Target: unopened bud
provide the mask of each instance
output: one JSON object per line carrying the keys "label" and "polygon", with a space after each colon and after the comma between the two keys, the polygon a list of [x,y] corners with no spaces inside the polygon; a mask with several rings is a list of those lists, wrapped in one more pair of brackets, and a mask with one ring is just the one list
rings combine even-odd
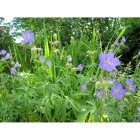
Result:
{"label": "unopened bud", "polygon": [[101,83],[101,84],[104,88],[108,86],[109,85],[108,81],[104,81],[102,82]]}
{"label": "unopened bud", "polygon": [[100,89],[100,88],[102,85],[100,81],[97,81],[95,84],[96,89]]}
{"label": "unopened bud", "polygon": [[54,34],[53,37],[54,41],[57,41],[57,34]]}

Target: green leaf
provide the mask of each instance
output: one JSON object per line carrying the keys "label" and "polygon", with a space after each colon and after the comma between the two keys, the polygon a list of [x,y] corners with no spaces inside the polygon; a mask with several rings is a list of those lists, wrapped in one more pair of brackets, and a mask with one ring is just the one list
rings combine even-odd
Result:
{"label": "green leaf", "polygon": [[60,117],[61,115],[61,119],[63,123],[64,122],[66,118],[66,110],[68,106],[68,100],[65,99],[58,95],[53,95],[51,99],[52,99],[52,103],[54,104],[55,108],[55,117]]}
{"label": "green leaf", "polygon": [[76,121],[77,122],[86,122],[88,114],[89,114],[92,109],[91,108],[85,111],[82,111],[78,117]]}
{"label": "green leaf", "polygon": [[128,27],[125,27],[116,39],[117,40],[119,40],[122,36],[127,28]]}
{"label": "green leaf", "polygon": [[85,122],[87,118],[87,116],[89,113],[89,111],[86,111],[82,112],[80,116],[77,118],[76,122]]}

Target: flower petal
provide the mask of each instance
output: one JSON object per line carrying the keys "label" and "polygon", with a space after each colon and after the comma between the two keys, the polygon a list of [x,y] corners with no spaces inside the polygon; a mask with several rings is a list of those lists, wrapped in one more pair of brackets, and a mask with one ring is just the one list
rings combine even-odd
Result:
{"label": "flower petal", "polygon": [[126,84],[129,85],[130,84],[129,79],[126,79]]}
{"label": "flower petal", "polygon": [[117,85],[117,87],[119,90],[120,91],[123,87],[121,83]]}
{"label": "flower petal", "polygon": [[118,58],[113,58],[115,59],[112,59],[111,63],[115,66],[121,65],[120,64],[120,62]]}
{"label": "flower petal", "polygon": [[134,86],[130,89],[133,91],[137,90],[136,89],[136,87]]}
{"label": "flower petal", "polygon": [[126,91],[125,89],[121,89],[120,92],[121,95],[123,95],[127,92]]}
{"label": "flower petal", "polygon": [[110,91],[110,95],[113,96],[115,95],[115,93],[113,89]]}
{"label": "flower petal", "polygon": [[133,80],[130,79],[129,82],[132,87],[133,84]]}
{"label": "flower petal", "polygon": [[110,72],[113,71],[115,67],[112,65],[106,65],[105,71],[106,70]]}
{"label": "flower petal", "polygon": [[116,99],[120,100],[121,99],[121,95],[119,94],[117,94],[115,95]]}
{"label": "flower petal", "polygon": [[24,39],[23,41],[25,45],[26,44],[28,43],[28,39]]}
{"label": "flower petal", "polygon": [[111,60],[112,59],[114,58],[114,53],[112,52],[108,52],[106,55],[107,59]]}
{"label": "flower petal", "polygon": [[105,62],[100,62],[99,65],[100,69],[105,70],[106,69],[106,65]]}
{"label": "flower petal", "polygon": [[100,62],[105,62],[106,60],[106,54],[99,54],[99,58]]}

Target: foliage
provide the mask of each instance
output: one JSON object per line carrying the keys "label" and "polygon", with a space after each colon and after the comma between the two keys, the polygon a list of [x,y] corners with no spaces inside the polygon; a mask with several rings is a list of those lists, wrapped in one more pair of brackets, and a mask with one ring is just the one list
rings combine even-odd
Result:
{"label": "foliage", "polygon": [[[0,52],[0,121],[3,122],[132,122],[135,120],[139,123],[139,112],[138,108],[140,105],[140,78],[139,61],[140,55],[137,53],[134,58],[136,65],[134,72],[131,75],[130,62],[125,66],[119,61],[123,52],[122,49],[125,45],[122,38],[125,32],[126,28],[121,29],[118,23],[120,21],[113,18],[92,19],[94,18],[79,18],[75,19],[65,18],[29,18],[16,18],[14,22],[20,22],[21,26],[34,33],[34,38],[27,44],[22,44],[20,45],[13,42],[11,46],[6,50],[10,55],[10,59],[5,59],[5,55],[1,49]],[[98,27],[92,26],[86,29],[86,24],[90,22],[98,23]],[[118,26],[114,27],[114,25],[109,29],[103,25],[108,24],[117,24]],[[106,38],[105,33],[110,31],[104,43],[102,43],[102,38]],[[115,41],[119,40],[119,46],[116,46]],[[74,31],[76,33],[70,39],[70,37]],[[52,23],[52,28],[47,24],[48,23]],[[11,68],[16,70],[14,74],[11,69]],[[67,28],[73,25],[71,28],[73,31]],[[51,34],[49,30],[54,30]],[[103,67],[107,65],[108,69]],[[116,34],[113,38],[112,34]]]}

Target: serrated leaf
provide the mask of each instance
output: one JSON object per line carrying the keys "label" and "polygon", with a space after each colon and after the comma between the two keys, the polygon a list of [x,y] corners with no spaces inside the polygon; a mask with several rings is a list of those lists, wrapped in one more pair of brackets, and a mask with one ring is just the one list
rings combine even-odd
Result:
{"label": "serrated leaf", "polygon": [[90,108],[85,111],[81,111],[80,115],[78,116],[76,122],[86,122],[88,114],[92,111],[93,111],[93,108]]}
{"label": "serrated leaf", "polygon": [[63,102],[62,111],[62,121],[64,122],[66,118],[66,109],[68,105],[68,101],[66,99],[64,103]]}

